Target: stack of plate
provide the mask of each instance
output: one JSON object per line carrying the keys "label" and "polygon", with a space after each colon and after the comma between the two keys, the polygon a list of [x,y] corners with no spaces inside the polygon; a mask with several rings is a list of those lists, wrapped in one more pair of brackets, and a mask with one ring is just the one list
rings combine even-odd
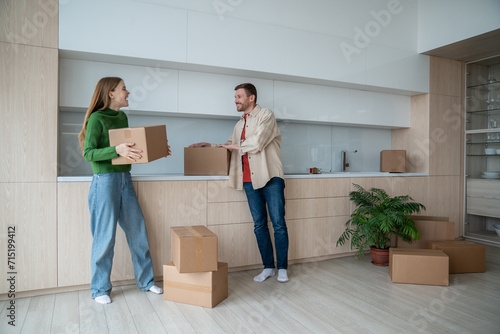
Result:
{"label": "stack of plate", "polygon": [[496,153],[496,149],[494,148],[485,148],[485,154],[488,155],[495,155]]}
{"label": "stack of plate", "polygon": [[500,177],[500,171],[485,171],[483,172],[482,173],[482,178],[489,179],[499,179]]}

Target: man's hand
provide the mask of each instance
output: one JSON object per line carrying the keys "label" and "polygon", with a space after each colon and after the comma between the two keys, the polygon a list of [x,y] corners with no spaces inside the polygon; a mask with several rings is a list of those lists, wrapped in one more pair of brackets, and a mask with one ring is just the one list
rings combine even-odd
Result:
{"label": "man's hand", "polygon": [[195,143],[190,145],[189,147],[192,148],[207,147],[211,147],[212,145],[212,144],[204,142],[199,142],[201,143]]}
{"label": "man's hand", "polygon": [[219,144],[221,145],[217,145],[217,147],[222,147],[227,149],[231,151],[234,150],[238,150],[240,149],[240,145],[238,144]]}

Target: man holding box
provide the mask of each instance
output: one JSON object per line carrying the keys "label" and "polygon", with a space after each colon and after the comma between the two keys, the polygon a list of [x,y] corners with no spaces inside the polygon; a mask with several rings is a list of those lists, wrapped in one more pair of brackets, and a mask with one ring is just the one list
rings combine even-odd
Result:
{"label": "man holding box", "polygon": [[[257,91],[254,85],[250,83],[244,83],[235,87],[235,103],[238,111],[244,113],[241,117],[227,143],[218,146],[232,150],[229,177],[229,186],[241,190],[245,190],[250,209],[254,222],[254,230],[264,267],[263,271],[253,279],[259,283],[275,275],[274,254],[268,227],[266,203],[273,226],[276,251],[278,274],[278,282],[288,282],[287,268],[288,264],[287,258],[289,243],[286,223],[285,221],[284,174],[282,165],[280,144],[281,136],[273,112],[269,109],[260,107],[257,103]],[[207,142],[190,145],[194,147],[210,146]]]}

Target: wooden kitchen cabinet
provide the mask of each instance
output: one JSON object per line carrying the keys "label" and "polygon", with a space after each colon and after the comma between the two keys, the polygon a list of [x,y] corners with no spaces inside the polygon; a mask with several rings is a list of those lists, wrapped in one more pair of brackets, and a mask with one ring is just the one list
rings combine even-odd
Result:
{"label": "wooden kitchen cabinet", "polygon": [[289,253],[289,260],[300,260],[310,258],[322,257],[327,256],[350,252],[350,242],[340,247],[336,247],[336,242],[344,230],[346,221],[350,218],[347,216],[328,217],[303,219],[295,219],[287,221],[290,242]]}
{"label": "wooden kitchen cabinet", "polygon": [[[53,288],[57,287],[57,272],[56,217],[55,207],[56,197],[56,183],[0,183],[0,192],[2,196],[0,203],[0,210],[2,217],[0,221],[0,255],[3,259],[0,267],[3,277],[0,281],[0,294],[7,293],[10,289],[7,279],[8,272],[15,272],[15,292]],[[8,249],[16,254],[8,256]],[[16,248],[7,248],[11,243]]]}
{"label": "wooden kitchen cabinet", "polygon": [[[261,266],[261,260],[253,230],[253,222],[244,191],[238,191],[228,187],[227,180],[198,180],[194,181],[133,181],[145,217],[154,269],[155,277],[161,281],[163,265],[171,261],[170,227],[175,226],[205,225],[218,236],[218,261],[228,262],[230,268],[245,268]],[[351,254],[350,243],[338,248],[335,243],[345,228],[345,223],[349,218],[352,208],[348,195],[354,182],[366,187],[382,187],[390,193],[409,192],[418,198],[426,196],[428,191],[427,177],[385,177],[381,178],[326,178],[286,179],[285,195],[286,199],[286,218],[289,236],[289,263],[308,261]],[[92,241],[87,199],[90,182],[58,182],[57,277],[59,287],[84,285],[90,283],[90,254]],[[134,279],[129,250],[123,231],[118,227],[112,278],[114,282]],[[273,231],[271,222],[268,223],[272,237]]]}
{"label": "wooden kitchen cabinet", "polygon": [[[91,254],[92,238],[90,228],[90,217],[88,205],[88,194],[90,186],[90,182],[58,182],[58,215],[57,246],[58,262],[57,267],[59,287],[77,285],[90,284],[91,276],[90,264]],[[124,232],[120,227],[117,227],[116,239],[114,251],[113,269],[111,275],[111,281],[121,281],[134,279],[133,268],[130,253]],[[135,182],[134,185],[137,191],[137,185]]]}
{"label": "wooden kitchen cabinet", "polygon": [[349,243],[341,247],[336,247],[336,241],[345,228],[345,222],[349,219],[350,209],[348,194],[350,190],[351,178],[315,178],[313,179],[287,179],[285,191],[286,203],[286,218],[289,236],[289,260],[292,261],[329,256],[350,252]]}
{"label": "wooden kitchen cabinet", "polygon": [[[162,277],[163,264],[171,262],[170,241],[170,227],[181,225],[206,225],[206,181],[181,181],[159,182],[133,182],[135,187],[146,222],[155,277]],[[90,265],[92,238],[90,230],[90,218],[88,206],[88,193],[91,182],[59,182],[58,188],[58,287],[67,286],[89,284],[91,276]],[[114,261],[111,278],[114,282],[134,279],[133,267],[129,250],[125,235],[121,228],[117,226]]]}
{"label": "wooden kitchen cabinet", "polygon": [[142,181],[138,183],[138,198],[145,218],[148,231],[150,250],[153,262],[155,277],[162,277],[163,273],[163,265],[172,261],[171,250],[171,238],[170,227],[177,226],[207,225],[207,181],[156,181],[150,182]]}
{"label": "wooden kitchen cabinet", "polygon": [[218,236],[218,253],[219,261],[223,262],[227,262],[230,268],[251,266],[258,265],[262,263],[256,240],[253,232],[254,226],[253,222],[249,223],[240,223],[227,225],[214,225],[207,227]]}
{"label": "wooden kitchen cabinet", "polygon": [[[286,218],[289,237],[289,260],[291,261],[349,252],[349,244],[339,248],[335,246],[336,241],[343,231],[350,212],[349,200],[347,196],[350,188],[350,178],[322,178],[320,179],[286,179],[285,194],[286,201],[285,206]],[[244,191],[238,191],[228,187],[226,181],[208,181],[208,189],[212,189],[208,202],[208,227],[219,236],[219,260],[228,262],[230,267],[241,267],[261,264],[261,260],[253,230],[253,222]],[[269,220],[269,227],[272,239],[273,231],[272,224]]]}
{"label": "wooden kitchen cabinet", "polygon": [[2,121],[0,125],[0,139],[2,143],[2,153],[6,158],[0,171],[0,182],[56,182],[57,174],[57,126],[58,110],[57,106],[58,86],[58,53],[57,49],[44,48],[0,42],[0,53],[2,57],[0,64],[0,87],[2,94],[0,101],[0,114]]}

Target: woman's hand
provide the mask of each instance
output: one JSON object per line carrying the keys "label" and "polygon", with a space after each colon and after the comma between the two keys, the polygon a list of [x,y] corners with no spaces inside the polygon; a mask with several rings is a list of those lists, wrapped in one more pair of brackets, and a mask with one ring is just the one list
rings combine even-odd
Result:
{"label": "woman's hand", "polygon": [[115,149],[118,155],[134,161],[134,162],[143,157],[138,153],[142,153],[142,150],[131,148],[136,144],[134,143],[123,143],[116,146],[115,145]]}
{"label": "woman's hand", "polygon": [[168,146],[168,139],[167,142],[167,156],[166,157],[170,156],[171,154],[171,149],[169,148],[171,148],[169,144]]}

